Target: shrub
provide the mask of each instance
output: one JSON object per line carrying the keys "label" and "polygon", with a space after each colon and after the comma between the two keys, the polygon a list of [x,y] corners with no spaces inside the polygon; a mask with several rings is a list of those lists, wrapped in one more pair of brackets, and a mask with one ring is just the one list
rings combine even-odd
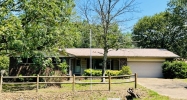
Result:
{"label": "shrub", "polygon": [[119,75],[131,75],[132,73],[132,72],[129,66],[123,66],[121,70],[120,71]]}
{"label": "shrub", "polygon": [[[92,76],[102,76],[102,70],[101,70],[88,69],[84,70],[84,76],[91,76],[91,74],[92,72]],[[115,76],[119,75],[120,71],[114,70],[106,70],[106,76],[111,75],[111,76]]]}
{"label": "shrub", "polygon": [[164,77],[166,78],[170,78],[174,77],[173,73],[171,72],[172,64],[171,62],[167,61],[163,63],[165,64],[162,65],[162,72]]}
{"label": "shrub", "polygon": [[90,75],[95,76],[101,76],[102,75],[102,71],[100,70],[89,69],[85,69],[87,70],[84,70],[84,75],[87,76],[92,76]]}
{"label": "shrub", "polygon": [[107,70],[106,73],[107,77],[109,75],[114,76],[118,76],[120,72],[121,71],[115,70]]}
{"label": "shrub", "polygon": [[9,58],[6,56],[0,56],[0,70],[8,70],[9,66]]}
{"label": "shrub", "polygon": [[[112,76],[125,75],[131,75],[132,73],[129,66],[124,66],[123,65],[122,70],[117,71],[119,70],[106,70],[105,74],[106,76],[111,75]],[[102,76],[102,70],[101,70],[88,69],[84,70],[84,76],[91,76],[91,72],[92,74],[92,76]]]}
{"label": "shrub", "polygon": [[[5,56],[0,56],[0,71],[3,70],[5,70],[5,73],[3,74],[8,75],[9,63],[9,57]],[[1,75],[1,71],[0,73]]]}
{"label": "shrub", "polygon": [[187,76],[187,63],[186,63],[183,61],[178,61],[168,62],[168,61],[164,63],[162,67],[163,70],[162,71],[165,78],[186,78]]}
{"label": "shrub", "polygon": [[63,61],[63,62],[58,65],[57,66],[61,69],[59,70],[63,73],[61,74],[67,74],[68,63],[67,65],[66,61]]}

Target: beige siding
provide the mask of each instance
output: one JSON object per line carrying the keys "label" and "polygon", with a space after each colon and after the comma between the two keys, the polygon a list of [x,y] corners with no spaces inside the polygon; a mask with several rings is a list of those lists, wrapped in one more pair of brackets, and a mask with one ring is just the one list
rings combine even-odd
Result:
{"label": "beige siding", "polygon": [[82,58],[81,61],[81,74],[83,74],[85,69],[87,69],[87,60],[84,58]]}
{"label": "beige siding", "polygon": [[127,61],[161,61],[161,62],[165,61],[165,58],[146,58],[138,57],[134,58],[136,57],[130,57],[132,58],[127,58]]}

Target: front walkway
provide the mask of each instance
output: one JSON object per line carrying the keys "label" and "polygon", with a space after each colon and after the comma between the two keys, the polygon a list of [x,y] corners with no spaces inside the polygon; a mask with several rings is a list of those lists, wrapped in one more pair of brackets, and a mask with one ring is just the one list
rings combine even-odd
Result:
{"label": "front walkway", "polygon": [[158,93],[162,95],[169,96],[170,98],[174,98],[179,99],[187,100],[187,81],[186,81],[183,79],[170,79],[154,78],[138,78],[138,84],[139,84]]}

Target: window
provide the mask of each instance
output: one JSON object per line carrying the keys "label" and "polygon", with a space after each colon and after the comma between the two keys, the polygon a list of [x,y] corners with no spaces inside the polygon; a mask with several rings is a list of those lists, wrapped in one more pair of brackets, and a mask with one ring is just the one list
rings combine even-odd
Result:
{"label": "window", "polygon": [[[92,59],[92,68],[95,69],[102,69],[103,63],[103,59]],[[113,69],[113,60],[108,59],[106,65],[107,63],[106,68],[107,69]],[[87,68],[90,68],[90,59],[87,59]]]}
{"label": "window", "polygon": [[96,69],[102,69],[103,61],[100,59],[93,59],[93,68]]}

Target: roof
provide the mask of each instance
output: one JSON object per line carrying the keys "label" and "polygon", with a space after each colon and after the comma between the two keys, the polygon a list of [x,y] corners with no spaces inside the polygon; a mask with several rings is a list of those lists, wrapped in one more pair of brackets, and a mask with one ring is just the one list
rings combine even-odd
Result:
{"label": "roof", "polygon": [[[117,50],[113,49],[109,49],[108,56],[109,57],[153,57],[170,58],[174,58],[179,57],[179,56],[170,51],[169,51],[165,49],[119,49]],[[68,48],[66,49],[65,49],[67,53],[74,55],[78,57],[89,57],[91,55],[95,57],[102,57],[104,52],[104,50],[100,48],[91,48],[93,49],[87,48]]]}

